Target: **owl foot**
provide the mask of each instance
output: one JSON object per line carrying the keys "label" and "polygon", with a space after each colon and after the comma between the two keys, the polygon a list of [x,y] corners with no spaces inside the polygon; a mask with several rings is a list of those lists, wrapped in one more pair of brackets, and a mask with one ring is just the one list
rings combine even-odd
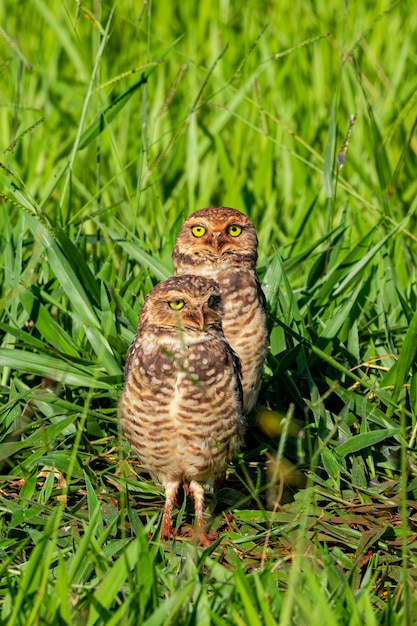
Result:
{"label": "owl foot", "polygon": [[199,543],[205,548],[210,546],[217,540],[219,536],[219,532],[217,531],[210,533],[206,533],[197,527],[197,532],[195,532],[194,528],[190,528],[190,529],[182,534],[183,537],[192,538],[196,537],[198,543]]}
{"label": "owl foot", "polygon": [[166,516],[164,516],[161,529],[161,541],[164,541],[171,538],[175,533],[175,528],[171,526],[170,521],[171,520],[164,517]]}
{"label": "owl foot", "polygon": [[204,547],[208,547],[218,539],[219,535],[220,534],[216,531],[208,534],[200,532],[199,532],[197,536],[198,540]]}
{"label": "owl foot", "polygon": [[163,542],[175,538],[176,534],[176,528],[172,526],[167,529],[162,529],[161,531],[161,535],[160,540]]}

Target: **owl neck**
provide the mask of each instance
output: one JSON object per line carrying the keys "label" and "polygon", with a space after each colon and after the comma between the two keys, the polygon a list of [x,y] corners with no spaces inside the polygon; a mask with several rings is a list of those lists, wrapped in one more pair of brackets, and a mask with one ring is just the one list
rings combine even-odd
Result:
{"label": "owl neck", "polygon": [[251,286],[258,291],[259,281],[255,270],[249,267],[241,267],[234,269],[228,266],[224,269],[221,265],[213,266],[184,266],[176,265],[175,270],[175,275],[197,274],[214,279],[220,285],[222,300],[224,304],[229,300],[232,294],[239,293]]}
{"label": "owl neck", "polygon": [[189,254],[174,252],[175,275],[196,274],[207,277],[215,278],[215,274],[222,271],[249,270],[254,271],[256,266],[257,258],[256,252],[251,252],[239,255],[230,253],[222,255],[211,255],[206,252],[204,254],[194,253]]}

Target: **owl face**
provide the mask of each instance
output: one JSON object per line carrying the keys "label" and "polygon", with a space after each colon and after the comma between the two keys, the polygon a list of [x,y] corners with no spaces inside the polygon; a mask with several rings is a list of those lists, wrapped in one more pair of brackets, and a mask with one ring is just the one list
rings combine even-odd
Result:
{"label": "owl face", "polygon": [[241,267],[243,262],[254,267],[257,259],[257,248],[258,242],[255,229],[250,219],[240,212],[234,209],[226,207],[212,207],[197,211],[187,218],[181,227],[173,253],[173,259],[176,267],[186,263],[197,265],[211,263],[217,265],[224,263],[229,267],[235,264]]}
{"label": "owl face", "polygon": [[220,290],[218,284],[213,280],[197,276],[190,275],[181,277],[172,277],[156,285],[147,296],[141,313],[140,324],[154,324],[157,319],[159,328],[176,328],[180,327],[185,331],[203,331],[215,326],[217,333],[221,325],[222,307],[220,297]]}

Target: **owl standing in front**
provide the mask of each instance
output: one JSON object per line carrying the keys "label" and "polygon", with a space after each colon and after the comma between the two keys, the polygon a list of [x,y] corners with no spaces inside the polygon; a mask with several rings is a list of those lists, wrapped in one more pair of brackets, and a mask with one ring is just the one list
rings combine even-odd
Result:
{"label": "owl standing in front", "polygon": [[223,331],[227,340],[240,359],[242,367],[243,409],[245,414],[249,414],[255,406],[262,381],[263,367],[267,352],[268,340],[266,301],[256,273],[258,239],[252,221],[238,210],[226,207],[211,207],[194,212],[186,219],[179,232],[173,252],[174,271],[175,275],[195,274],[212,278],[219,283],[224,311],[222,318]]}
{"label": "owl standing in front", "polygon": [[180,484],[187,483],[194,500],[199,540],[205,545],[210,544],[203,525],[204,490],[201,482],[209,481],[225,470],[227,464],[240,448],[243,438],[242,397],[239,359],[225,339],[221,326],[222,307],[219,287],[216,281],[199,276],[171,277],[160,283],[149,292],[140,315],[136,336],[129,350],[125,370],[125,383],[119,406],[119,415],[124,433],[143,466],[158,478],[165,490],[166,499],[162,522],[161,537],[166,538],[170,535],[171,509]]}

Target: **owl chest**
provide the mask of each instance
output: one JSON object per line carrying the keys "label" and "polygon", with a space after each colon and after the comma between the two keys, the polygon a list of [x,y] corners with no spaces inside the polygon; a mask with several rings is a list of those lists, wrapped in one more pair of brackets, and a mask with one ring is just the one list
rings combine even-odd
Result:
{"label": "owl chest", "polygon": [[138,385],[137,401],[144,419],[153,419],[155,415],[165,416],[166,421],[176,425],[182,422],[187,423],[195,419],[201,419],[202,413],[210,412],[210,408],[219,397],[226,397],[228,388],[233,387],[230,363],[226,360],[220,345],[211,343],[210,349],[203,343],[194,346],[185,351],[178,351],[172,352],[161,350],[155,355],[145,355],[135,369],[134,375]]}
{"label": "owl chest", "polygon": [[135,362],[122,403],[125,419],[125,433],[144,465],[151,471],[158,469],[159,474],[173,475],[177,472],[204,480],[219,472],[232,455],[232,451],[238,448],[241,440],[240,407],[236,389],[235,374],[230,362],[222,353],[221,344],[214,346],[217,358],[207,353],[207,348],[202,343],[202,347],[194,347],[185,355],[180,353],[149,356]]}

